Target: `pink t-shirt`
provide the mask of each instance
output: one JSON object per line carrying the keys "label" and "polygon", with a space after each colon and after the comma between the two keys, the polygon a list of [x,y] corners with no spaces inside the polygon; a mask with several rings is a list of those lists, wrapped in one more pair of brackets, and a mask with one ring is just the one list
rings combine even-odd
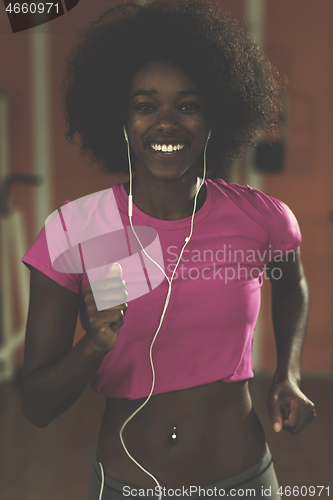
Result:
{"label": "pink t-shirt", "polygon": [[[264,266],[274,258],[296,250],[301,241],[300,229],[293,213],[284,203],[271,197],[256,189],[216,179],[205,181],[207,192],[205,203],[195,214],[193,233],[180,261],[173,281],[170,301],[160,330],[153,347],[153,357],[156,379],[153,394],[185,389],[219,380],[231,382],[253,377],[252,347],[254,331],[260,307],[260,289],[264,278]],[[156,286],[149,286],[149,273],[145,272],[148,284],[148,292],[128,302],[128,309],[114,348],[105,356],[91,382],[91,389],[108,397],[135,399],[146,397],[151,389],[152,375],[149,357],[149,348],[159,324],[168,290],[166,277]],[[191,218],[171,221],[156,219],[144,213],[133,204],[133,225],[154,228],[157,232],[162,251],[165,272],[170,278],[185,239],[189,235]],[[35,241],[22,259],[25,264],[33,266],[64,287],[84,297],[89,281],[85,267],[81,273],[73,267],[72,272],[59,272],[53,268],[49,254],[44,226]],[[113,194],[123,226],[129,228],[129,219],[127,213],[128,197],[122,184],[101,192],[106,196]],[[84,331],[88,329],[87,315],[82,301],[80,320]],[[279,273],[275,271],[274,278],[279,279]]]}

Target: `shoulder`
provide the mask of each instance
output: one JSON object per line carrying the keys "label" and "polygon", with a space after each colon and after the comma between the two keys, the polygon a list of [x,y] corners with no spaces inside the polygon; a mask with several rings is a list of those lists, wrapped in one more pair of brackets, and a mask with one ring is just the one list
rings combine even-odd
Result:
{"label": "shoulder", "polygon": [[[73,201],[67,200],[64,203],[59,212],[65,228],[70,235],[71,241],[77,243],[103,234],[110,229],[114,230],[115,228],[122,227],[120,216],[115,196],[115,189],[108,188],[104,190],[86,195]],[[52,218],[53,214],[51,214],[50,219]]]}
{"label": "shoulder", "polygon": [[258,213],[258,217],[263,218],[291,218],[295,217],[290,208],[282,201],[266,194],[262,191],[248,185],[242,185],[235,183],[227,183],[222,179],[215,179],[210,181],[215,192],[222,197],[226,197],[230,202],[247,211],[251,210]]}
{"label": "shoulder", "polygon": [[34,242],[22,257],[21,262],[25,264],[28,269],[34,274],[33,267],[60,285],[77,294],[80,294],[80,277],[76,267],[68,264],[68,256],[62,261],[66,263],[61,266],[56,258],[60,256],[60,262],[64,256],[62,247],[58,253],[56,249],[58,242],[61,248],[61,242],[54,241],[55,247],[54,249],[50,243],[50,239],[48,240],[45,226],[43,226]]}
{"label": "shoulder", "polygon": [[280,200],[266,194],[260,190],[247,185],[246,186],[235,183],[227,183],[221,179],[215,179],[210,181],[216,196],[220,199],[228,200],[229,207],[229,211],[238,211],[242,218],[247,218],[259,225],[265,230],[267,239],[273,246],[283,251],[291,248],[294,249],[298,247],[301,241],[301,234],[298,222],[294,214],[287,204]]}

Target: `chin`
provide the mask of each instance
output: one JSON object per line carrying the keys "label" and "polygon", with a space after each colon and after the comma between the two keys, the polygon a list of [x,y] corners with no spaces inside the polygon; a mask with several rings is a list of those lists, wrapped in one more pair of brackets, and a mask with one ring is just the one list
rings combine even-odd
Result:
{"label": "chin", "polygon": [[181,170],[176,167],[175,168],[169,167],[166,168],[165,166],[157,170],[156,168],[150,170],[150,175],[157,179],[161,180],[170,181],[180,179],[186,172],[186,170]]}

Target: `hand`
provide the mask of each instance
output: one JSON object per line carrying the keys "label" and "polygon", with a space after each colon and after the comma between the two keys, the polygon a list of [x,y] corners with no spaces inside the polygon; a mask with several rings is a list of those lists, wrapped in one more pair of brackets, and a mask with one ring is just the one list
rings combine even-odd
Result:
{"label": "hand", "polygon": [[[88,285],[86,294],[84,298],[84,302],[86,307],[89,323],[89,331],[86,333],[91,337],[94,347],[100,350],[111,350],[114,346],[120,329],[123,324],[125,315],[127,308],[127,292],[125,288],[125,283],[122,279],[122,269],[119,263],[115,263],[110,268],[107,279],[96,282],[94,284],[94,295],[90,285]],[[113,302],[118,303],[124,301],[119,305],[98,311],[94,296],[95,295],[99,305],[104,303],[107,305]]]}
{"label": "hand", "polygon": [[291,434],[295,434],[301,431],[314,420],[316,414],[314,405],[302,392],[296,383],[289,380],[285,380],[277,383],[273,383],[268,396],[268,406],[270,419],[275,432],[279,432],[282,428],[291,433]]}

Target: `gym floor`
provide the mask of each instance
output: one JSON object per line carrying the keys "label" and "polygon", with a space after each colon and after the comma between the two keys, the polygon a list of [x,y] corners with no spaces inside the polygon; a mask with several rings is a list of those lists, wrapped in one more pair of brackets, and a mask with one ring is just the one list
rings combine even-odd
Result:
{"label": "gym floor", "polygon": [[[18,383],[0,385],[0,500],[87,500],[93,453],[96,445],[100,423],[104,407],[104,399],[87,388],[76,403],[47,427],[42,429],[35,427],[26,420],[22,413]],[[305,486],[324,486],[320,498],[324,499],[333,494],[333,378],[305,378],[302,384],[302,391],[316,404],[317,418],[311,425],[298,435],[291,435],[284,431],[276,435],[271,429],[266,406],[266,400],[270,384],[270,378],[257,375],[249,384],[255,408],[265,429],[266,438],[274,458],[275,468],[280,485],[284,487]],[[303,498],[319,498],[320,489],[316,488],[316,495],[310,495],[311,491],[303,488]]]}

